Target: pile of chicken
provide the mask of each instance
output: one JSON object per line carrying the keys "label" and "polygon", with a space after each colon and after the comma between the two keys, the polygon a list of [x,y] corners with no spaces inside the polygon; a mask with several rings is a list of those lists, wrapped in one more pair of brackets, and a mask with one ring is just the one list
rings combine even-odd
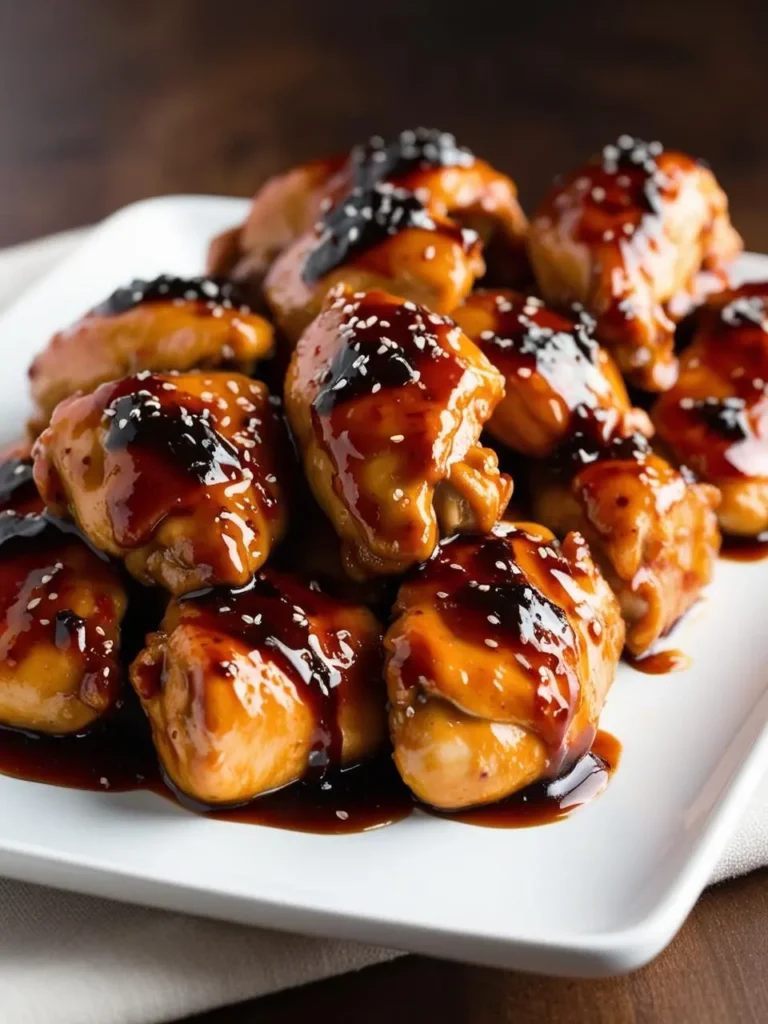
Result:
{"label": "pile of chicken", "polygon": [[[447,810],[496,801],[536,781],[557,778],[588,751],[623,648],[639,657],[670,630],[710,581],[722,530],[752,536],[768,527],[768,282],[729,290],[729,265],[742,247],[728,217],[726,196],[705,164],[625,135],[555,185],[528,223],[511,180],[442,133],[420,129],[358,146],[344,158],[315,162],[272,179],[257,192],[245,223],[212,240],[207,277],[133,282],[53,338],[31,367],[33,442],[8,452],[0,473],[0,599],[3,603],[0,720],[6,726],[54,734],[79,733],[110,714],[121,699],[120,626],[126,607],[126,575],[167,594],[166,613],[129,669],[167,781],[179,792],[212,807],[237,803],[393,748],[397,769],[418,799]],[[689,347],[677,352],[676,323],[693,324]],[[508,509],[514,483],[526,497],[525,511]],[[646,399],[633,406],[623,377]]]}

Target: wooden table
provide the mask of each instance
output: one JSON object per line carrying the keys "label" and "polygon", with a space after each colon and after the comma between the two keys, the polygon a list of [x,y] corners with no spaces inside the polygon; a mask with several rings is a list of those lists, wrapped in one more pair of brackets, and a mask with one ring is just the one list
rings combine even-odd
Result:
{"label": "wooden table", "polygon": [[447,963],[421,957],[409,957],[363,971],[194,1018],[194,1024],[356,1024],[522,1024],[753,1024],[763,1024],[768,1018],[768,871],[761,871],[705,892],[674,943],[649,966],[626,977],[592,981],[545,978]]}
{"label": "wooden table", "polygon": [[[535,204],[551,177],[623,131],[654,137],[707,157],[731,196],[733,215],[750,248],[768,250],[768,135],[766,128],[768,6],[763,2],[622,5],[605,2],[427,4],[280,0],[275,4],[212,0],[0,0],[0,245],[96,220],[132,199],[170,192],[250,193],[266,175],[303,158],[341,149],[369,134],[422,123],[444,127],[517,178],[525,205]],[[553,980],[460,966],[414,957],[205,1017],[207,1023],[329,1021],[406,1023],[435,1018],[447,1022],[700,1022],[768,1020],[768,892],[765,871],[707,892],[671,948],[649,967],[627,978],[598,982]]]}

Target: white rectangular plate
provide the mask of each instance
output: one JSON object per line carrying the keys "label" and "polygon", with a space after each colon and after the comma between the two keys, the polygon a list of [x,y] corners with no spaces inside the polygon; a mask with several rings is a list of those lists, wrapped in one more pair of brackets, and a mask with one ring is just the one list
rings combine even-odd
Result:
{"label": "white rectangular plate", "polygon": [[[149,793],[107,794],[71,791],[0,777],[0,874],[120,899],[293,931],[335,936],[481,963],[561,974],[600,975],[635,968],[659,952],[679,928],[705,883],[748,798],[768,764],[768,630],[765,625],[768,564],[720,562],[710,594],[674,639],[694,658],[689,671],[665,677],[642,675],[622,664],[601,724],[623,743],[622,765],[603,796],[562,823],[517,830],[484,829],[419,814],[381,831],[345,836],[322,836],[204,819]],[[0,432],[6,440],[19,433],[27,411],[26,366],[52,333],[134,276],[150,277],[165,271],[186,275],[201,273],[207,239],[244,216],[244,200],[181,196],[145,201],[118,212],[90,235],[81,248],[15,304],[0,320],[4,370],[0,382]],[[746,274],[768,273],[768,259],[745,257]]]}

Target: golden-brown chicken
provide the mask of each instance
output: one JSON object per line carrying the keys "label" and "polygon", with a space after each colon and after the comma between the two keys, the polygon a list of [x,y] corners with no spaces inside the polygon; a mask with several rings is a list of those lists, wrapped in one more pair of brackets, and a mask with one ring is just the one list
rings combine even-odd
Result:
{"label": "golden-brown chicken", "polygon": [[396,574],[431,556],[440,536],[462,531],[487,532],[501,516],[511,493],[511,479],[499,473],[496,455],[478,444],[479,433],[503,394],[503,378],[454,323],[410,302],[377,291],[364,294],[339,289],[299,341],[286,378],[286,410],[303,454],[306,474],[317,499],[342,537],[346,567],[353,576]]}
{"label": "golden-brown chicken", "polygon": [[100,386],[93,394],[68,398],[56,408],[48,429],[39,438],[34,449],[36,482],[48,507],[58,515],[71,515],[96,548],[125,559],[128,570],[143,583],[158,583],[177,594],[215,584],[244,586],[285,531],[287,515],[283,483],[288,469],[281,425],[272,409],[266,386],[236,373],[214,372],[173,376],[144,373]]}
{"label": "golden-brown chicken", "polygon": [[328,204],[324,202],[329,182],[346,163],[347,158],[343,156],[308,162],[267,180],[254,196],[245,222],[218,235],[210,243],[207,259],[208,273],[227,275],[246,286],[258,286],[275,258],[298,237],[310,230]]}
{"label": "golden-brown chicken", "polygon": [[576,434],[569,440],[570,458],[564,454],[560,466],[536,471],[532,488],[534,515],[561,536],[575,529],[583,533],[596,561],[618,597],[627,626],[627,647],[633,655],[642,655],[677,622],[699,597],[702,590],[710,581],[721,541],[715,511],[720,496],[713,486],[694,482],[684,470],[678,471],[652,451],[645,437],[616,438],[607,444],[597,444],[587,436]]}
{"label": "golden-brown chicken", "polygon": [[529,255],[544,298],[553,303],[581,302],[597,318],[598,338],[612,351],[622,371],[638,386],[651,391],[664,391],[673,385],[677,375],[677,361],[674,354],[674,319],[688,304],[680,300],[701,290],[700,273],[707,272],[708,287],[726,286],[724,267],[742,248],[741,240],[730,224],[726,197],[709,168],[681,153],[664,150],[659,143],[647,143],[622,135],[616,145],[606,146],[600,155],[555,185],[531,221],[529,236]]}
{"label": "golden-brown chicken", "polygon": [[485,268],[478,235],[473,230],[460,227],[457,222],[430,213],[414,194],[382,183],[364,191],[356,190],[325,214],[319,223],[280,254],[268,273],[264,285],[265,297],[279,325],[293,342],[320,310],[327,292],[340,282],[355,290],[380,289],[424,305],[439,314],[450,312],[463,300]]}
{"label": "golden-brown chicken", "polygon": [[653,431],[646,413],[631,406],[623,380],[611,356],[593,340],[591,318],[579,313],[573,320],[547,308],[539,298],[507,290],[475,290],[452,316],[468,337],[473,340],[505,378],[505,394],[486,426],[490,434],[520,454],[537,458],[550,456],[587,417],[597,423],[604,440],[638,431],[647,435]]}
{"label": "golden-brown chicken", "polygon": [[502,524],[484,538],[459,538],[448,541],[402,585],[394,611],[396,617],[385,638],[387,660],[385,672],[390,702],[390,728],[398,771],[419,799],[441,808],[454,809],[496,801],[532,783],[557,777],[589,750],[608,689],[612,683],[624,639],[624,627],[616,599],[595,566],[581,536],[571,533],[560,546],[543,526]]}
{"label": "golden-brown chicken", "polygon": [[125,593],[116,570],[91,551],[78,537],[66,533],[37,513],[0,512],[0,724],[20,729],[51,734],[77,733],[86,729],[113,706],[120,692],[119,629],[126,605]]}
{"label": "golden-brown chicken", "polygon": [[241,589],[215,588],[199,596],[171,601],[160,631],[149,636],[148,645],[131,666],[131,678],[149,720],[154,741],[166,778],[177,791],[205,805],[239,804],[313,774],[319,778],[329,766],[353,763],[379,750],[386,739],[385,693],[381,677],[381,630],[374,616],[365,608],[336,601],[292,577],[266,570]]}
{"label": "golden-brown chicken", "polygon": [[698,316],[698,326],[691,345],[681,354],[679,379],[675,387],[657,400],[653,415],[659,435],[679,460],[719,488],[722,499],[717,511],[721,526],[726,533],[750,536],[768,529],[768,282],[755,282],[721,295]]}
{"label": "golden-brown chicken", "polygon": [[348,156],[311,162],[268,180],[254,198],[245,224],[216,237],[209,250],[208,267],[214,273],[231,273],[236,279],[259,283],[276,257],[298,237],[310,231],[318,219],[357,189],[366,191],[383,182],[414,193],[432,215],[449,218],[480,233],[496,276],[514,284],[526,271],[524,244],[526,220],[517,200],[517,191],[513,181],[457,144],[452,134],[422,128],[402,131],[397,138],[387,141],[375,136],[363,145],[356,146]]}
{"label": "golden-brown chicken", "polygon": [[258,360],[272,354],[273,329],[266,320],[250,312],[232,282],[214,278],[182,279],[163,275],[152,281],[137,280],[116,292],[71,327],[56,334],[31,365],[29,373],[33,395],[37,408],[31,429],[36,433],[45,428],[57,403],[77,391],[92,392],[99,384],[144,371],[185,371],[202,368],[232,367],[249,375]]}

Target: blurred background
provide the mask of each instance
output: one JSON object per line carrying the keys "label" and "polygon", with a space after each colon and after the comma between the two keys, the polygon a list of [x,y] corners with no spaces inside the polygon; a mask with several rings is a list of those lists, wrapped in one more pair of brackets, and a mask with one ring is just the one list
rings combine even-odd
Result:
{"label": "blurred background", "polygon": [[420,3],[416,0],[274,0],[0,0],[0,246],[97,220],[123,204],[142,197],[171,192],[251,193],[266,176],[295,162],[342,149],[374,132],[385,134],[419,124],[443,128],[516,179],[528,211],[554,175],[625,131],[706,157],[730,195],[734,220],[750,248],[768,250],[768,6],[765,0],[672,0],[622,4],[616,0]]}

